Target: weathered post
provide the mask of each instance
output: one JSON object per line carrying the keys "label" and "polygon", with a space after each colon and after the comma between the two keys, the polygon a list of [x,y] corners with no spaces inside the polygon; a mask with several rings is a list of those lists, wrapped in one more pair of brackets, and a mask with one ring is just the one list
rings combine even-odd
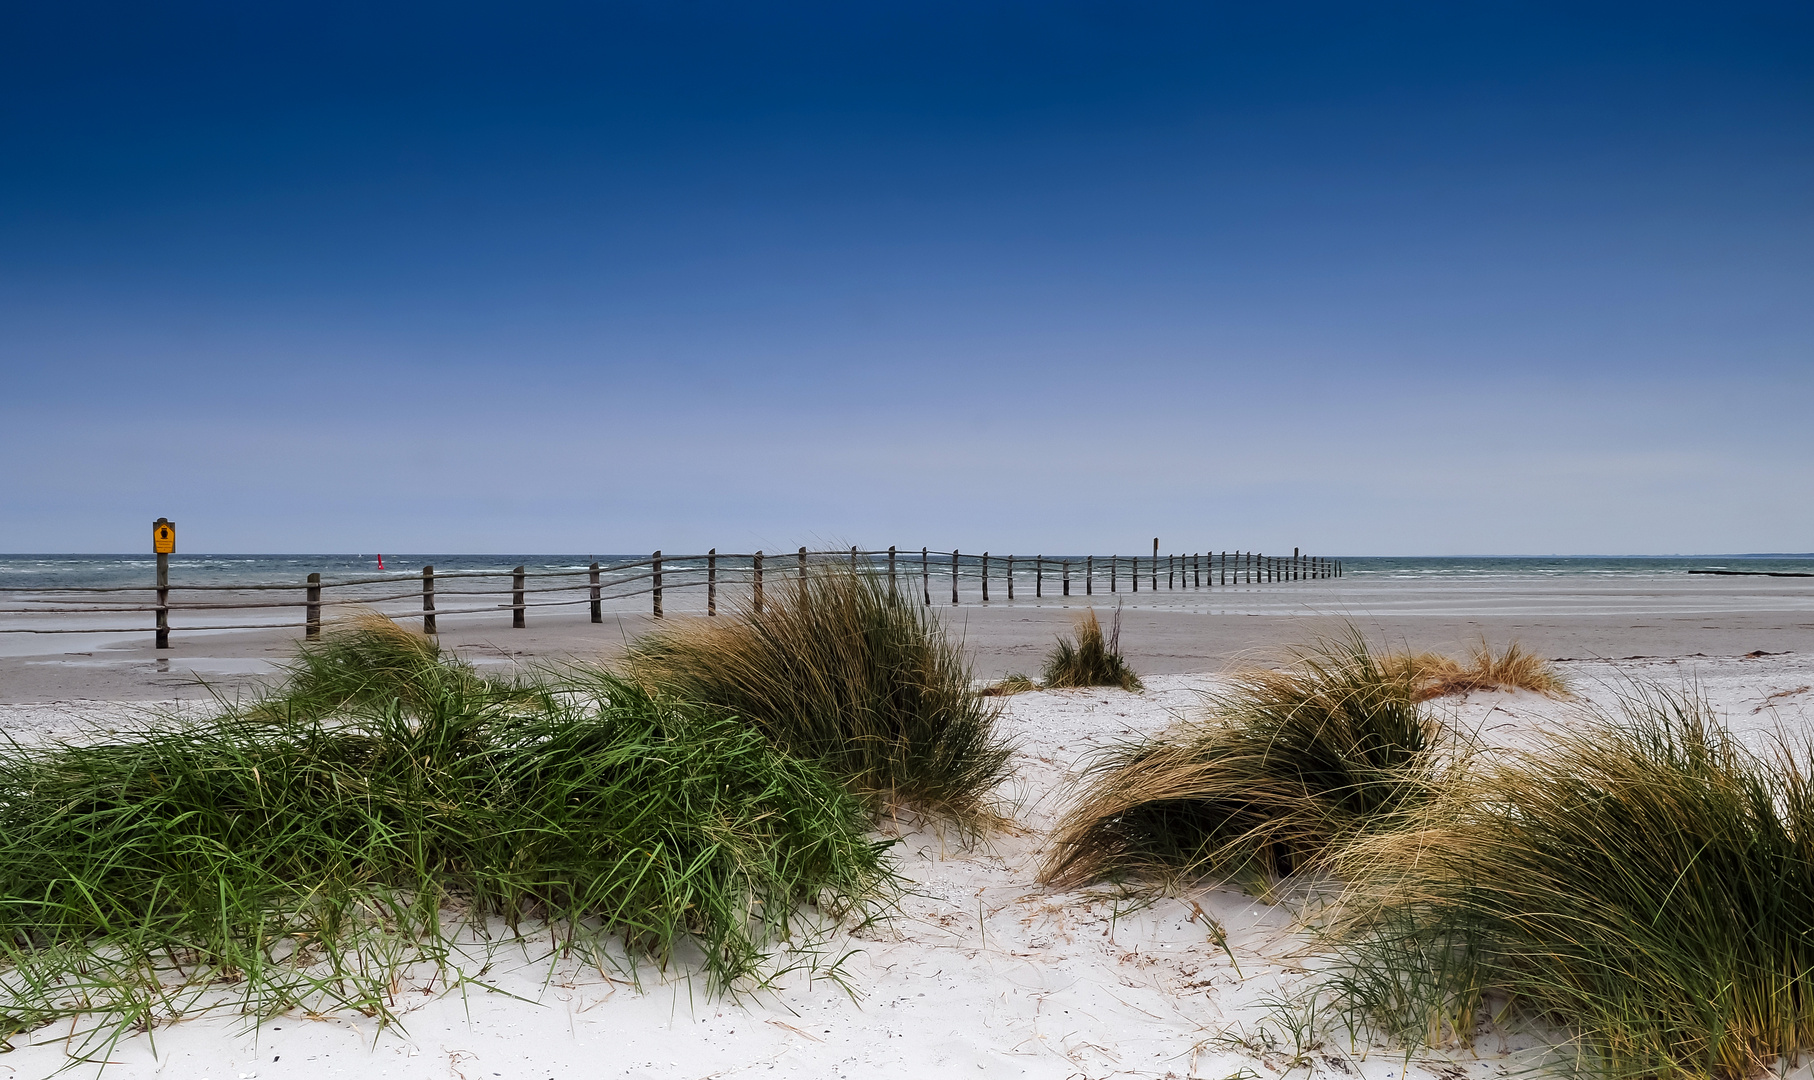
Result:
{"label": "weathered post", "polygon": [[896,562],[896,547],[892,544],[888,550],[888,571],[890,594],[895,595],[897,591]]}
{"label": "weathered post", "polygon": [[153,524],[154,553],[156,557],[156,584],[155,649],[169,649],[168,600],[168,556],[173,553],[175,541],[174,523],[160,516]]}
{"label": "weathered post", "polygon": [[798,551],[798,574],[799,580],[803,583],[806,576],[807,554],[807,550],[805,546],[801,546]]}
{"label": "weathered post", "polygon": [[1117,592],[1117,584],[1118,556],[1111,556],[1110,563],[1111,572],[1110,575],[1110,592],[1113,593]]}
{"label": "weathered post", "polygon": [[437,633],[437,626],[434,581],[434,569],[432,565],[424,565],[422,572],[422,595],[423,629],[424,634],[432,635]]}
{"label": "weathered post", "polygon": [[957,606],[959,602],[958,589],[958,577],[959,553],[956,549],[952,552],[951,575],[952,605]]}
{"label": "weathered post", "polygon": [[853,573],[857,570],[857,557],[858,549],[854,544],[850,550],[850,567]]}
{"label": "weathered post", "polygon": [[1093,556],[1086,556],[1085,591],[1085,596],[1093,595]]}
{"label": "weathered post", "polygon": [[652,555],[651,567],[652,579],[652,615],[656,618],[664,617],[663,601],[662,552],[658,549]]}
{"label": "weathered post", "polygon": [[512,583],[512,628],[525,628],[525,566],[519,565],[513,570]]}
{"label": "weathered post", "polygon": [[1131,568],[1130,578],[1131,582],[1131,588],[1134,593],[1139,593],[1139,573],[1138,556],[1134,556],[1130,558]]}
{"label": "weathered post", "polygon": [[1036,556],[1036,598],[1043,598],[1043,556]]}
{"label": "weathered post", "polygon": [[602,623],[602,592],[600,574],[600,564],[594,560],[589,567],[589,607],[590,621],[595,624]]}
{"label": "weathered post", "polygon": [[981,556],[981,584],[982,602],[987,603],[989,599],[989,579],[988,575],[989,563],[989,554],[986,550]]}
{"label": "weathered post", "polygon": [[1011,555],[1006,557],[1007,600],[1014,601],[1014,579],[1013,556]]}
{"label": "weathered post", "polygon": [[321,629],[321,575],[317,572],[307,575],[305,618],[305,638],[309,640],[319,639]]}
{"label": "weathered post", "polygon": [[1168,580],[1168,590],[1172,590],[1176,588],[1175,581],[1176,574],[1175,565],[1175,556],[1167,556]]}
{"label": "weathered post", "polygon": [[1292,557],[1289,576],[1291,580],[1302,580],[1300,553],[1300,549],[1294,546],[1294,553]]}
{"label": "weathered post", "polygon": [[716,615],[716,550],[713,548],[708,550],[707,563],[708,608],[707,613],[709,617]]}
{"label": "weathered post", "polygon": [[1068,597],[1070,594],[1070,587],[1071,583],[1070,574],[1071,563],[1068,559],[1062,562],[1062,595]]}
{"label": "weathered post", "polygon": [[753,582],[753,609],[756,614],[761,614],[763,610],[763,552],[759,550],[753,554],[752,560]]}
{"label": "weathered post", "polygon": [[1152,573],[1151,584],[1152,591],[1157,591],[1157,579],[1156,574],[1159,549],[1159,540],[1156,536],[1153,541],[1153,560],[1151,570]]}
{"label": "weathered post", "polygon": [[922,585],[924,605],[930,607],[929,571],[929,548],[922,547]]}

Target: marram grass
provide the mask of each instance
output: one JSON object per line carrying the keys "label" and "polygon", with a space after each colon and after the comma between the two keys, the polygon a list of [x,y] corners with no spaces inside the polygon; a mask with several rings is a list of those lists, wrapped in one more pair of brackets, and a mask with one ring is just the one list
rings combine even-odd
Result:
{"label": "marram grass", "polygon": [[1233,688],[1211,701],[1207,716],[1114,752],[1100,764],[1056,828],[1042,878],[1069,887],[1096,880],[1219,878],[1267,881],[1318,869],[1338,844],[1387,823],[1424,795],[1438,772],[1438,725],[1419,709],[1411,682],[1383,670],[1361,637],[1357,635],[1305,651],[1288,670],[1259,670],[1238,675]]}
{"label": "marram grass", "polygon": [[1351,886],[1336,928],[1345,963],[1335,989],[1357,1012],[1413,1042],[1465,1041],[1489,1007],[1572,1027],[1588,1071],[1609,1077],[1701,1077],[1741,1080],[1814,1045],[1814,783],[1808,749],[1779,742],[1762,755],[1739,746],[1695,694],[1640,687],[1625,696],[1619,715],[1590,714],[1535,750],[1478,757],[1393,831],[1360,839],[1334,861]]}
{"label": "marram grass", "polygon": [[1433,652],[1384,654],[1379,659],[1380,668],[1389,675],[1409,680],[1419,701],[1480,691],[1524,690],[1555,698],[1570,697],[1567,683],[1550,662],[1525,651],[1515,641],[1497,654],[1482,640],[1465,663]]}
{"label": "marram grass", "polygon": [[1142,684],[1119,650],[1120,617],[1118,612],[1106,637],[1093,608],[1076,618],[1073,638],[1060,637],[1046,658],[1043,674],[1045,688],[1068,688],[1109,686],[1131,691],[1142,690]]}
{"label": "marram grass", "polygon": [[987,820],[986,797],[1006,774],[1010,749],[996,731],[1001,705],[974,692],[968,662],[931,611],[875,574],[830,564],[771,592],[762,612],[746,606],[733,617],[684,623],[648,634],[633,644],[628,667],[634,678],[667,694],[745,720],[787,751],[822,762],[853,789],[878,805],[902,804],[965,824]]}
{"label": "marram grass", "polygon": [[494,684],[399,628],[362,623],[314,648],[287,687],[253,706],[199,722],[155,722],[96,741],[8,747],[0,759],[0,1035],[80,1014],[98,1014],[89,1047],[207,1006],[255,1013],[346,1008],[390,1018],[399,971],[447,956],[459,929],[445,920],[537,920],[573,946],[603,950],[609,941],[665,964],[693,956],[716,989],[761,977],[804,903],[834,914],[871,912],[896,886],[883,846],[869,838],[865,808],[816,763],[786,754],[747,726],[601,673],[577,671],[539,682]]}

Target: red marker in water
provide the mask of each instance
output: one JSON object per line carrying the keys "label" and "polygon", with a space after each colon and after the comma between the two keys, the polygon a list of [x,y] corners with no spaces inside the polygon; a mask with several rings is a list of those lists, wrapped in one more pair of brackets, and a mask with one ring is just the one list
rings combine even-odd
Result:
{"label": "red marker in water", "polygon": [[383,571],[384,569],[382,555],[378,554],[377,558],[378,566],[377,565],[378,570]]}

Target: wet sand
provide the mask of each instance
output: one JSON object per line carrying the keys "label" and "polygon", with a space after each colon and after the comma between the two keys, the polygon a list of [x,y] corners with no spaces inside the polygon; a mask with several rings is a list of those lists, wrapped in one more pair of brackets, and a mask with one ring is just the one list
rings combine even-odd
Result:
{"label": "wet sand", "polygon": [[[1290,647],[1355,626],[1379,642],[1457,652],[1482,639],[1498,647],[1514,640],[1542,656],[1570,661],[1631,658],[1734,657],[1750,653],[1814,654],[1814,580],[1675,576],[1444,581],[1375,579],[1293,583],[1258,587],[1127,593],[986,604],[967,594],[961,606],[934,605],[973,658],[978,677],[992,679],[1013,671],[1036,674],[1046,650],[1079,612],[1092,605],[1105,619],[1121,603],[1122,647],[1138,671],[1154,674],[1219,672],[1241,664],[1275,662]],[[271,678],[299,646],[299,631],[290,629],[174,634],[170,650],[156,651],[150,635],[6,635],[0,641],[0,703],[69,700],[186,700],[211,693],[240,694]],[[657,621],[641,610],[606,611],[604,623],[590,624],[583,612],[570,608],[546,615],[531,611],[527,629],[509,629],[507,614],[442,618],[440,640],[454,653],[485,666],[611,661]],[[685,611],[692,597],[674,596],[665,623],[704,616]]]}

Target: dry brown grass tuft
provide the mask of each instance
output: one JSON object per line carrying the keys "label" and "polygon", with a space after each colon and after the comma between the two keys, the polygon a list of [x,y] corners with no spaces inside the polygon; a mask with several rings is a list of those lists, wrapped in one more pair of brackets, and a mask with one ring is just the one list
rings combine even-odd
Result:
{"label": "dry brown grass tuft", "polygon": [[986,697],[996,697],[1009,696],[1038,691],[1041,685],[1023,673],[1012,673],[1002,679],[983,688],[979,693]]}
{"label": "dry brown grass tuft", "polygon": [[1496,656],[1484,640],[1474,649],[1468,664],[1434,652],[1386,654],[1379,659],[1380,670],[1412,684],[1418,702],[1484,690],[1526,690],[1557,699],[1571,697],[1565,681],[1550,662],[1525,651],[1514,641]]}

